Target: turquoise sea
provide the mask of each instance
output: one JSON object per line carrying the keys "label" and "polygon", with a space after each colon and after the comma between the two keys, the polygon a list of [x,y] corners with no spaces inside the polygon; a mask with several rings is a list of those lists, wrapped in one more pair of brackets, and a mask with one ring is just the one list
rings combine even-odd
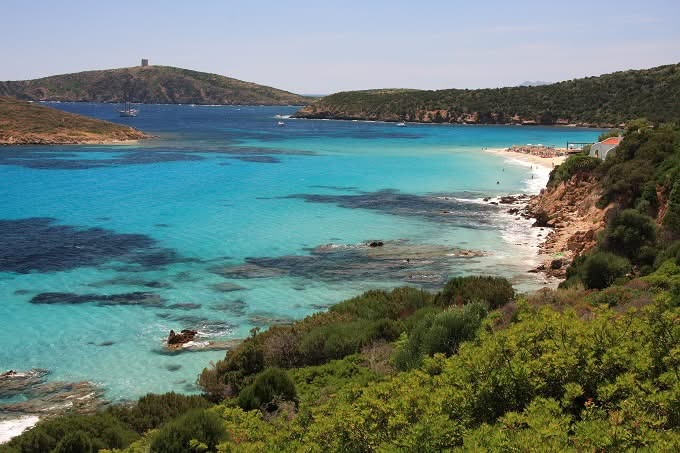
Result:
{"label": "turquoise sea", "polygon": [[[155,139],[132,145],[0,147],[0,370],[48,369],[50,381],[92,381],[104,387],[106,397],[114,401],[135,398],[148,392],[195,392],[194,381],[202,368],[224,356],[224,351],[190,352],[169,356],[161,347],[170,329],[196,328],[202,342],[243,338],[251,329],[296,319],[371,288],[387,288],[408,284],[434,289],[451,276],[476,273],[507,276],[523,291],[543,284],[543,278],[526,272],[535,264],[539,232],[526,220],[517,220],[502,207],[483,202],[481,198],[538,191],[546,179],[548,170],[482,151],[516,144],[539,143],[563,146],[566,141],[592,142],[601,131],[569,128],[490,126],[411,125],[401,129],[392,124],[287,119],[296,107],[194,106],[143,105],[138,118],[122,119],[112,105],[63,103],[51,105],[64,110],[129,124],[155,135]],[[370,240],[384,241],[384,247],[366,247]]]}

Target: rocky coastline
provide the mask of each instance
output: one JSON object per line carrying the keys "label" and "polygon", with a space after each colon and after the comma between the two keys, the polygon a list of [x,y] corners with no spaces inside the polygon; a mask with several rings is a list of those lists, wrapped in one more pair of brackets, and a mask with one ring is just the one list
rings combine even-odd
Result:
{"label": "rocky coastline", "polygon": [[549,231],[540,247],[539,255],[543,258],[543,263],[531,271],[542,272],[549,276],[564,279],[569,265],[576,257],[590,250],[596,245],[598,233],[605,228],[607,215],[612,206],[601,209],[596,205],[601,196],[601,188],[593,175],[576,175],[572,179],[541,191],[541,193],[532,197],[523,209],[523,215],[535,219],[534,227],[544,228]]}
{"label": "rocky coastline", "polygon": [[533,117],[524,117],[516,114],[512,116],[497,114],[490,115],[475,111],[461,114],[444,109],[431,110],[425,109],[417,110],[410,114],[403,115],[395,112],[351,111],[337,110],[320,103],[307,105],[294,114],[291,118],[304,119],[313,119],[359,121],[379,121],[396,123],[401,122],[432,124],[479,125],[545,126],[555,127],[553,126],[588,128],[607,128],[624,127],[625,124],[606,122],[573,121],[566,118],[552,118],[548,120],[538,121]]}

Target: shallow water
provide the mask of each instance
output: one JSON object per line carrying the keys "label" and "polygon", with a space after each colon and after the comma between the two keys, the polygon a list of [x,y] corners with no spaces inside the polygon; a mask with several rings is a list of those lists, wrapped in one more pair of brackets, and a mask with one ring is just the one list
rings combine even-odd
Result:
{"label": "shallow water", "polygon": [[[536,263],[537,231],[525,220],[516,221],[501,208],[481,202],[484,196],[537,191],[545,181],[549,170],[533,168],[514,160],[482,152],[482,148],[532,143],[564,145],[566,141],[592,142],[600,131],[560,128],[413,125],[402,129],[386,123],[285,120],[285,127],[277,127],[278,115],[292,114],[296,107],[217,107],[145,105],[136,119],[120,119],[111,104],[54,104],[68,111],[131,124],[159,137],[153,140],[126,146],[75,146],[5,147],[0,149],[0,309],[1,331],[0,369],[50,369],[50,380],[91,381],[102,385],[108,398],[115,400],[134,398],[148,392],[193,392],[197,373],[212,360],[223,358],[224,351],[163,354],[162,342],[170,329],[197,328],[205,339],[224,340],[242,337],[253,327],[296,319],[367,289],[407,284],[436,288],[449,277],[476,273],[507,276],[522,290],[542,285],[542,277],[525,272]],[[360,245],[369,239],[386,241],[381,253]],[[460,249],[478,250],[482,256],[460,257]]]}

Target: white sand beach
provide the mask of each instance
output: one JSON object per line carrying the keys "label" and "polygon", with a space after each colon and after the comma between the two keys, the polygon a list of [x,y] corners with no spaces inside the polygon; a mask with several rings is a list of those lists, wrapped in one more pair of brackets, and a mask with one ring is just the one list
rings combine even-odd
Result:
{"label": "white sand beach", "polygon": [[550,158],[546,158],[531,154],[512,151],[508,148],[484,148],[484,151],[494,154],[501,155],[505,157],[516,159],[531,164],[540,165],[540,166],[551,169],[565,161],[568,156],[558,156]]}

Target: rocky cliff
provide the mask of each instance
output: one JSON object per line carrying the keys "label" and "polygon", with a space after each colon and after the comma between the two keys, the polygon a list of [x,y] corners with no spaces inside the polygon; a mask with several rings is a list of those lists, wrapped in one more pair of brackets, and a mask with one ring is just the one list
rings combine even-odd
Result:
{"label": "rocky cliff", "polygon": [[544,189],[540,194],[532,197],[527,206],[527,214],[537,219],[535,226],[551,229],[541,247],[541,254],[544,258],[544,264],[537,269],[556,277],[564,277],[567,267],[575,257],[588,251],[596,245],[597,234],[606,227],[607,214],[614,206],[609,206],[604,209],[597,208],[597,203],[602,194],[599,182],[592,174],[577,174],[569,180],[553,187]]}

